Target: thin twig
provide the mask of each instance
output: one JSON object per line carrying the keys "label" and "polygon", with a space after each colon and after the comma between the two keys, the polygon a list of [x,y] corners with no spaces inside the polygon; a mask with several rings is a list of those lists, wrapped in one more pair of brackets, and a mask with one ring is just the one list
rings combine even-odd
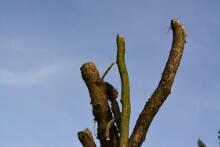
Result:
{"label": "thin twig", "polygon": [[103,81],[105,77],[110,70],[114,64],[114,62],[112,63],[111,64],[104,73],[101,79]]}

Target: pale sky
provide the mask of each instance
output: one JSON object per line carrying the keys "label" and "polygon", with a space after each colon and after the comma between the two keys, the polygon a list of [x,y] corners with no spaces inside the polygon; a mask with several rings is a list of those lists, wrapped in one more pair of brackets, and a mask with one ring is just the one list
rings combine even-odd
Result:
{"label": "pale sky", "polygon": [[[220,34],[220,0],[214,0],[141,0],[137,1],[125,0],[113,0],[109,1],[95,0],[0,0],[0,109],[0,147],[80,147],[81,145],[77,138],[77,132],[87,127],[94,131],[94,126],[88,91],[81,77],[80,68],[83,63],[89,61],[95,62],[101,73],[115,60],[116,52],[116,45],[115,38],[118,33],[125,36],[127,49],[126,56],[127,67],[129,72],[131,87],[131,112],[130,132],[132,131],[137,118],[146,101],[158,84],[171,46],[172,34],[169,30],[170,20],[177,17],[184,25],[188,34],[185,50],[171,93],[152,123],[148,133],[143,147],[195,147],[199,137],[210,147],[218,147],[217,132],[220,128],[220,100],[219,96],[220,54],[219,46]],[[115,65],[105,79],[111,83],[120,91],[120,81],[117,69]]]}

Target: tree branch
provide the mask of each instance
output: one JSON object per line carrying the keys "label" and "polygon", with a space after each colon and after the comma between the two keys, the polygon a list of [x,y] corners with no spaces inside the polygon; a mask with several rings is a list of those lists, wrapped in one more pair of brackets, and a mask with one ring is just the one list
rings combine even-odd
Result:
{"label": "tree branch", "polygon": [[84,147],[96,147],[96,145],[93,139],[92,134],[88,128],[84,129],[83,131],[79,132],[78,133],[78,138],[83,146]]}
{"label": "tree branch", "polygon": [[114,124],[110,127],[109,134],[110,141],[106,140],[105,136],[105,132],[108,122],[113,119],[111,111],[108,102],[108,98],[113,95],[110,93],[109,95],[109,86],[107,86],[109,83],[107,85],[105,81],[102,81],[98,71],[95,64],[91,62],[89,62],[82,65],[81,70],[82,77],[86,84],[89,91],[90,96],[91,100],[91,104],[93,109],[94,120],[97,121],[98,127],[98,133],[97,137],[100,141],[101,147],[116,147],[119,139],[117,129],[115,125]]}
{"label": "tree branch", "polygon": [[115,99],[111,99],[113,100],[110,100],[111,104],[111,109],[114,116],[114,119],[116,123],[119,133],[120,131],[121,124],[120,126],[121,120],[121,114],[120,109],[118,103],[119,102]]}
{"label": "tree branch", "polygon": [[111,64],[104,73],[101,79],[102,80],[104,80],[105,77],[110,70],[114,64],[114,62],[112,63]]}
{"label": "tree branch", "polygon": [[162,77],[157,88],[155,90],[152,95],[146,103],[137,121],[134,129],[130,138],[129,145],[129,147],[140,147],[144,140],[145,140],[146,134],[151,123],[156,114],[170,93],[173,82],[178,68],[180,63],[181,58],[183,53],[186,34],[183,26],[179,21],[174,19],[175,20],[171,20],[171,25],[173,33],[173,41],[169,57],[164,70],[162,74]]}
{"label": "tree branch", "polygon": [[117,35],[117,40],[116,38],[117,44],[117,58],[116,63],[117,63],[121,79],[122,90],[121,95],[122,111],[120,133],[120,147],[127,147],[128,145],[129,126],[130,114],[130,88],[128,74],[125,62],[125,44],[124,37]]}

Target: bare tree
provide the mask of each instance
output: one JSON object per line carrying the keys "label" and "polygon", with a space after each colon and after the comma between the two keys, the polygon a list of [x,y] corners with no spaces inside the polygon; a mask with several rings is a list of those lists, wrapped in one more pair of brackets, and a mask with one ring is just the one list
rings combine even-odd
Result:
{"label": "bare tree", "polygon": [[[125,40],[123,36],[118,35],[116,40],[117,44],[117,56],[116,61],[118,68],[121,80],[121,98],[122,110],[119,109],[119,105],[117,100],[118,92],[112,85],[104,80],[105,75],[107,74],[113,64],[106,70],[105,74],[101,78],[97,68],[95,64],[91,62],[86,63],[82,65],[81,70],[82,77],[89,91],[94,119],[98,123],[97,132],[97,138],[99,139],[101,147],[140,147],[144,141],[148,130],[150,126],[152,121],[162,105],[167,98],[171,91],[171,88],[175,78],[176,73],[180,63],[184,48],[186,33],[182,24],[178,20],[174,19],[175,20],[171,20],[171,28],[173,32],[173,38],[172,45],[169,56],[160,81],[157,87],[149,99],[147,100],[145,105],[137,120],[136,124],[130,137],[129,136],[130,105],[130,90],[129,79],[127,70],[125,62]],[[87,128],[85,130],[78,132],[78,137],[80,141],[84,147],[94,147],[96,146],[91,133]]]}

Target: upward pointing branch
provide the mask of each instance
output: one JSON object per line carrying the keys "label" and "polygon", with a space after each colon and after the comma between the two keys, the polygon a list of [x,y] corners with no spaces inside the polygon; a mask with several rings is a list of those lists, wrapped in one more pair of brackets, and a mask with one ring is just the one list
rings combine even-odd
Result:
{"label": "upward pointing branch", "polygon": [[155,90],[152,95],[146,103],[137,121],[134,129],[130,138],[129,145],[129,147],[140,147],[144,140],[145,140],[146,134],[151,123],[156,114],[170,93],[173,82],[178,68],[180,63],[181,58],[183,53],[186,34],[183,26],[179,21],[174,19],[175,20],[171,20],[171,25],[173,33],[173,41],[169,57],[164,70],[162,74],[162,77],[157,88]]}
{"label": "upward pointing branch", "polygon": [[129,81],[128,74],[125,62],[125,44],[124,37],[117,35],[117,40],[116,38],[117,44],[117,58],[116,63],[117,63],[121,79],[122,89],[121,96],[122,110],[120,135],[120,147],[128,147],[128,141],[129,129],[130,111],[130,86]]}

